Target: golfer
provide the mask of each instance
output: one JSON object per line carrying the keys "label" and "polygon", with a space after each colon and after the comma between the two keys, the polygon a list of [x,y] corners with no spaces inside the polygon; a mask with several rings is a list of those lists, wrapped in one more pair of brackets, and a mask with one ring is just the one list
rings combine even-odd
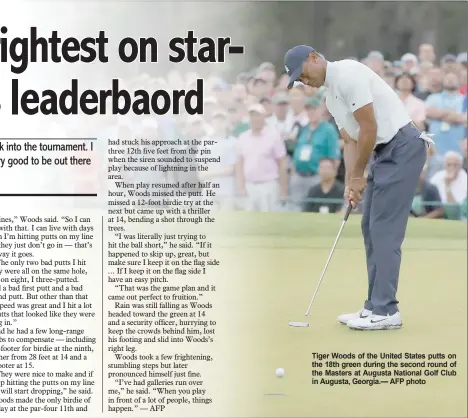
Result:
{"label": "golfer", "polygon": [[[298,81],[313,87],[326,86],[326,105],[337,124],[345,143],[344,154],[346,172],[344,201],[354,207],[362,200],[365,189],[362,228],[366,252],[368,279],[368,295],[360,312],[340,315],[337,320],[352,329],[369,330],[384,330],[401,328],[402,322],[396,297],[401,259],[401,247],[405,234],[408,220],[419,177],[426,160],[427,147],[432,140],[415,127],[402,102],[394,91],[373,71],[361,63],[351,60],[328,62],[310,46],[300,45],[291,49],[286,53],[284,61],[289,78],[289,89]],[[367,180],[363,174],[370,159],[370,165]]]}

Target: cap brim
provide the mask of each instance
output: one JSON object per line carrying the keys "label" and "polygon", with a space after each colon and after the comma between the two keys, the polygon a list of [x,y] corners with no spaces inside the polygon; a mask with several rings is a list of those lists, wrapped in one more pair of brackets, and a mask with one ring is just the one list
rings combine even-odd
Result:
{"label": "cap brim", "polygon": [[301,67],[297,69],[291,74],[289,78],[288,89],[291,89],[294,85],[295,82],[298,81],[299,78],[302,72],[302,65]]}

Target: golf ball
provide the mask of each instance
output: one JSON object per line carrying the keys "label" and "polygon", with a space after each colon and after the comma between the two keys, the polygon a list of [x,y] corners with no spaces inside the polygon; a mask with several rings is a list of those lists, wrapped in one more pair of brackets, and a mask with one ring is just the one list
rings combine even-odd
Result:
{"label": "golf ball", "polygon": [[277,368],[276,371],[276,375],[279,377],[283,377],[285,373],[284,369],[282,368]]}

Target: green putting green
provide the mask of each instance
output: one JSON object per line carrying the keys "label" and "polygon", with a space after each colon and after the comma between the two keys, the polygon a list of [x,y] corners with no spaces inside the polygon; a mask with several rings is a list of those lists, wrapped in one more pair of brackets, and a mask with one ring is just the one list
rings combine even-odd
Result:
{"label": "green putting green", "polygon": [[[237,369],[232,381],[236,383],[234,416],[275,417],[467,417],[467,248],[466,225],[461,222],[411,219],[404,245],[398,297],[403,323],[403,329],[390,331],[353,331],[335,321],[340,313],[357,311],[362,305],[367,293],[367,278],[359,215],[351,216],[344,230],[309,317],[305,319],[304,314],[317,283],[342,220],[341,215],[235,213],[219,219],[217,223],[225,232],[220,251],[221,259],[232,268],[223,287],[229,295],[224,305],[230,310],[229,323],[231,335],[235,342],[230,359]],[[427,355],[442,353],[446,361],[449,354],[456,356],[456,366],[446,368],[456,370],[456,376],[440,376],[443,367],[430,369],[439,371],[439,376],[404,377],[403,384],[390,384],[392,377],[376,377],[390,382],[371,386],[364,384],[338,385],[312,384],[312,378],[340,381],[343,377],[312,377],[312,370],[332,369],[322,361],[322,368],[312,366],[313,353],[374,353],[403,353],[422,354]],[[308,328],[290,328],[288,322],[306,320],[311,324]],[[284,378],[276,378],[275,371],[279,367],[286,369]],[[347,368],[352,372],[362,370],[360,379],[373,380],[369,376],[361,376],[364,367]],[[425,380],[426,384],[406,384],[409,379]],[[423,370],[428,368],[414,367],[403,370]],[[356,358],[353,362],[365,362]],[[380,359],[371,361],[388,362]]]}

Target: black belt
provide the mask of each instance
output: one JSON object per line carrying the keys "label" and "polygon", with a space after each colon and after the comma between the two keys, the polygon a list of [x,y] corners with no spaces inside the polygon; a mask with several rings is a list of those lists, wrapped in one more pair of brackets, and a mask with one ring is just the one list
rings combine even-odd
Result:
{"label": "black belt", "polygon": [[379,144],[374,148],[374,152],[379,153],[390,143],[396,138],[399,133],[401,133],[409,127],[414,127],[417,129],[413,123],[411,122],[409,123],[398,130],[398,131],[391,140],[386,143],[380,144]]}
{"label": "black belt", "polygon": [[375,145],[374,152],[376,153],[380,153],[393,139],[388,142],[386,143],[378,144],[376,147]]}

